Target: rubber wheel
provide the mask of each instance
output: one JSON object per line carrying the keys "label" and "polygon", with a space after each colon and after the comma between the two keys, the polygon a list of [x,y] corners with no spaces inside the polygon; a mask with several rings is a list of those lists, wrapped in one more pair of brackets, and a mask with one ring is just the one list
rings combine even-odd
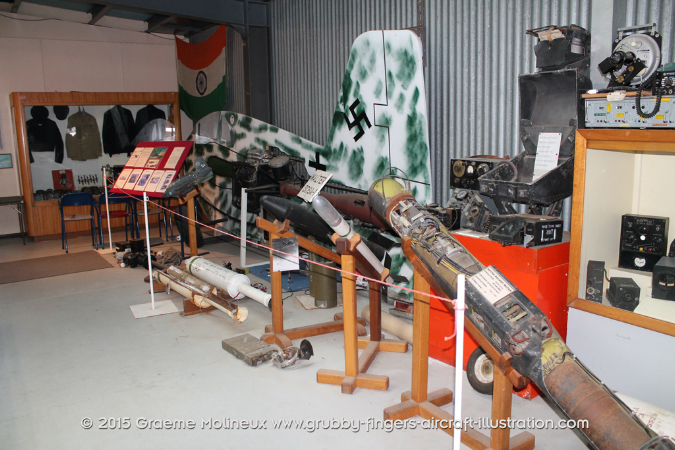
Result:
{"label": "rubber wheel", "polygon": [[487,395],[492,395],[493,391],[494,373],[494,364],[491,359],[481,347],[477,347],[472,353],[467,363],[467,370],[466,370],[469,383],[477,392]]}

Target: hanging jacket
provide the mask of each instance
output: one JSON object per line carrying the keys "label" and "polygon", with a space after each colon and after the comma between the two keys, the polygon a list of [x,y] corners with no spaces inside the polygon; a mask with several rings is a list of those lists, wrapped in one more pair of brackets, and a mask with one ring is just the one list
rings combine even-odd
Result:
{"label": "hanging jacket", "polygon": [[62,163],[64,155],[64,145],[62,136],[56,122],[48,118],[49,112],[47,108],[43,106],[35,106],[30,110],[32,119],[29,119],[26,124],[30,162],[35,162],[31,152],[55,152],[54,159],[56,163]]}
{"label": "hanging jacket", "polygon": [[127,153],[129,156],[134,149],[132,142],[136,134],[133,114],[127,109],[117,104],[104,113],[102,130],[103,148],[105,153],[111,156],[116,154]]}
{"label": "hanging jacket", "polygon": [[148,105],[141,109],[136,113],[135,122],[135,126],[136,134],[140,133],[145,125],[146,125],[151,121],[157,119],[166,119],[166,115],[162,110],[158,108],[153,105]]}
{"label": "hanging jacket", "polygon": [[66,149],[68,157],[73,160],[82,161],[99,158],[102,154],[101,137],[96,119],[92,115],[87,113],[83,110],[79,110],[68,118],[66,134]]}

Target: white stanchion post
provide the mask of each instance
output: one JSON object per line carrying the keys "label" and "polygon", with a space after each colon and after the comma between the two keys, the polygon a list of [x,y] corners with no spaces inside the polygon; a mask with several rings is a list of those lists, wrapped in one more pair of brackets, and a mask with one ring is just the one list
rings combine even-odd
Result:
{"label": "white stanchion post", "polygon": [[147,193],[143,191],[143,197],[145,220],[146,241],[147,249],[148,261],[149,279],[150,285],[151,301],[152,309],[155,310],[155,301],[153,285],[154,283],[152,271],[151,256],[151,251],[149,231],[148,210],[147,206],[148,200]]}
{"label": "white stanchion post", "polygon": [[[455,338],[456,346],[455,371],[454,396],[454,422],[461,424],[462,418],[461,414],[462,396],[463,357],[464,327],[465,289],[465,280],[466,278],[464,274],[459,274],[457,282],[457,299],[455,305],[455,318],[456,334]],[[461,426],[454,429],[453,440],[453,450],[459,450],[461,445]]]}
{"label": "white stanchion post", "polygon": [[240,244],[240,267],[246,267],[246,247],[247,225],[247,194],[246,189],[242,187],[241,192],[241,218],[240,233],[241,237]]}
{"label": "white stanchion post", "polygon": [[106,170],[104,165],[102,169],[103,175],[104,188],[104,192],[106,203],[106,207],[107,223],[109,238],[109,245],[110,251],[113,251],[112,242],[111,231],[111,227],[109,211],[108,195],[107,186]]}

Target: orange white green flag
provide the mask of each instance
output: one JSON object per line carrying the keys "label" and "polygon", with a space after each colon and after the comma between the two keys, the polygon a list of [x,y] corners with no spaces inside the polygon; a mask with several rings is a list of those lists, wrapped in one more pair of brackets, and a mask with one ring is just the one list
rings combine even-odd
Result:
{"label": "orange white green flag", "polygon": [[212,112],[222,110],[226,100],[226,26],[220,26],[204,43],[190,44],[176,38],[177,69],[179,88],[180,107],[191,120],[197,121]]}

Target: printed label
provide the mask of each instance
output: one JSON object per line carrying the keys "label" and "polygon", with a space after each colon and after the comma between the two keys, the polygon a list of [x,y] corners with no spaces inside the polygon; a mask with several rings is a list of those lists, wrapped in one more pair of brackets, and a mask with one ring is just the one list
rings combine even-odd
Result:
{"label": "printed label", "polygon": [[504,298],[515,290],[504,276],[500,274],[494,266],[490,266],[467,279],[468,281],[489,303],[494,304]]}

